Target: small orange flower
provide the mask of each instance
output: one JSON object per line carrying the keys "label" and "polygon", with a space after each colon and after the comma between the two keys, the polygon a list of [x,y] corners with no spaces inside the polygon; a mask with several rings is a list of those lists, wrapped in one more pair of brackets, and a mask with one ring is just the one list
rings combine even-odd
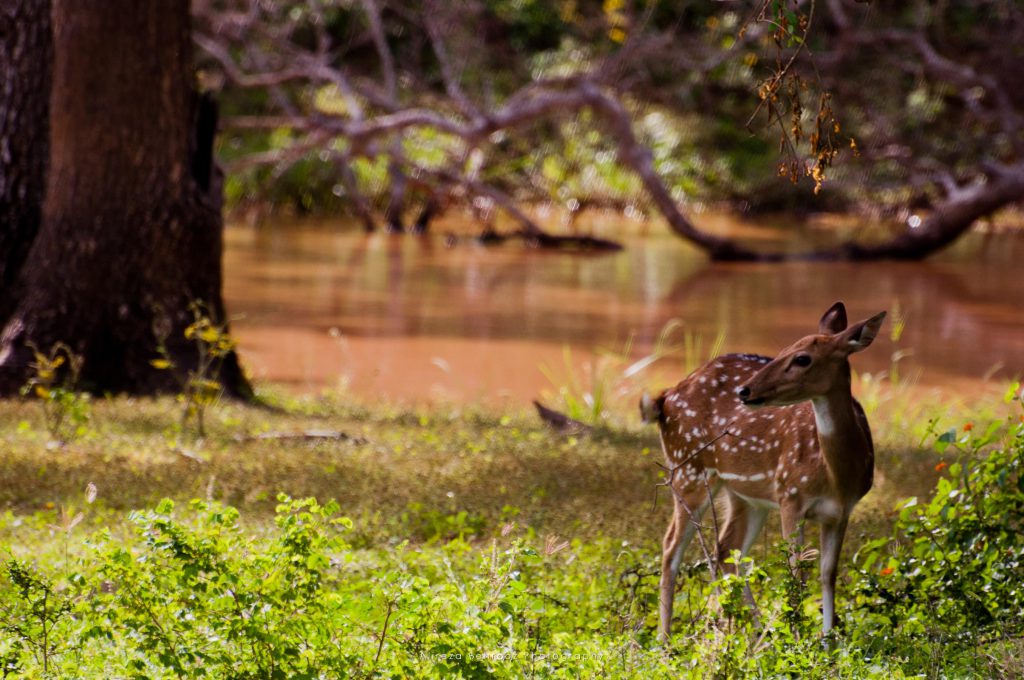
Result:
{"label": "small orange flower", "polygon": [[974,426],[973,423],[969,422],[963,426],[964,431],[968,432],[972,430],[973,430]]}
{"label": "small orange flower", "polygon": [[935,465],[935,470],[939,472],[940,472],[947,467],[947,463],[943,461]]}
{"label": "small orange flower", "polygon": [[883,576],[887,576],[893,573],[894,569],[893,567],[886,567],[880,570],[880,574]]}

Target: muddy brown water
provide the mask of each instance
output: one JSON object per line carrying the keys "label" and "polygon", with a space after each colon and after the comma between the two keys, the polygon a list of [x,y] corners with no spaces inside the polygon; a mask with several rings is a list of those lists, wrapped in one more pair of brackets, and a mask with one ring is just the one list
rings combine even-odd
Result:
{"label": "muddy brown water", "polygon": [[[652,228],[650,236],[624,238],[626,250],[612,255],[578,256],[532,250],[515,245],[446,247],[443,237],[367,236],[345,223],[229,227],[225,260],[225,293],[246,366],[257,379],[282,383],[299,392],[343,385],[360,396],[404,402],[436,401],[522,403],[553,387],[542,366],[559,376],[566,375],[566,360],[579,367],[603,349],[621,352],[632,338],[631,354],[639,358],[651,350],[660,331],[675,318],[682,324],[673,337],[701,337],[705,352],[721,329],[725,334],[724,350],[771,354],[815,328],[819,316],[835,300],[844,300],[853,318],[860,319],[882,309],[898,310],[907,323],[899,342],[893,342],[888,324],[877,345],[855,359],[855,369],[877,373],[890,369],[893,352],[902,351],[901,375],[954,392],[975,391],[1024,371],[1024,234],[971,234],[948,251],[921,263],[870,263],[714,264],[681,240]],[[682,377],[683,360],[677,352],[652,367],[662,381]]]}

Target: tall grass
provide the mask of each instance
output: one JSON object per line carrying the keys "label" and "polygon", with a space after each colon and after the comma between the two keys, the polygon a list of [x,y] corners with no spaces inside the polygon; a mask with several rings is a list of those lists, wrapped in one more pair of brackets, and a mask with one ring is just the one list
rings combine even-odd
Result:
{"label": "tall grass", "polygon": [[573,418],[592,425],[604,424],[625,413],[632,414],[640,394],[658,379],[662,385],[671,379],[654,372],[657,367],[671,366],[676,379],[688,374],[722,352],[726,336],[724,328],[720,328],[709,344],[702,334],[689,328],[679,319],[671,319],[661,328],[650,351],[640,357],[635,356],[633,336],[629,338],[621,349],[613,350],[598,348],[593,351],[593,358],[578,361],[569,345],[563,348],[563,363],[557,368],[542,363],[540,370],[553,387],[543,393],[544,398]]}

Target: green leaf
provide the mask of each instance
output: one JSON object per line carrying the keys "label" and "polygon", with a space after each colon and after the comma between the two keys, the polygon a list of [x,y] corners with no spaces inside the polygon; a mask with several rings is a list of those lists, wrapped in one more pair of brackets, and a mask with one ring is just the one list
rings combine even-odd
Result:
{"label": "green leaf", "polygon": [[1018,393],[1019,395],[1022,384],[1018,381],[1014,381],[1009,387],[1003,397],[1004,403],[1009,403],[1015,399],[1019,399]]}

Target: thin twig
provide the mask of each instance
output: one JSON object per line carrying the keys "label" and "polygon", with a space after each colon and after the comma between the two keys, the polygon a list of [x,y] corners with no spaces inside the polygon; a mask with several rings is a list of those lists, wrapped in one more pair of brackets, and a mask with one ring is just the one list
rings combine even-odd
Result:
{"label": "thin twig", "polygon": [[388,627],[392,612],[395,606],[395,600],[388,600],[388,608],[380,635],[378,648],[374,660],[374,667],[376,667],[379,661],[386,636]]}

